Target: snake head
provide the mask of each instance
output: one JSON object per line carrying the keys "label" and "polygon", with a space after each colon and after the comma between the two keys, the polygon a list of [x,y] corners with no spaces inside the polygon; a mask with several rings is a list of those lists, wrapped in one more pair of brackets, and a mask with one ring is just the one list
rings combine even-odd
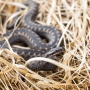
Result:
{"label": "snake head", "polygon": [[57,47],[50,49],[45,55],[45,57],[53,56],[57,55],[61,53],[63,49],[62,47]]}

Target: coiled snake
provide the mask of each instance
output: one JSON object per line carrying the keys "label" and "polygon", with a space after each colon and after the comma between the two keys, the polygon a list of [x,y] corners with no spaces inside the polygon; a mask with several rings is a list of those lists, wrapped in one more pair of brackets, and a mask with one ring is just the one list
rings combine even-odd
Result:
{"label": "coiled snake", "polygon": [[[30,48],[29,50],[23,49],[14,48],[13,50],[15,51],[25,59],[27,60],[32,57],[39,56],[43,56],[52,58],[54,58],[49,56],[53,56],[51,54],[59,52],[59,54],[62,50],[62,48],[60,47],[55,48],[59,40],[61,35],[60,31],[53,27],[45,25],[45,26],[35,23],[34,21],[38,13],[38,6],[34,1],[30,0],[28,0],[28,3],[25,3],[28,5],[29,9],[28,13],[25,15],[22,21],[22,26],[24,27],[16,29],[9,39],[10,44],[13,45],[17,42],[22,41],[28,45],[29,47],[33,47],[35,49]],[[56,68],[56,66],[47,62],[43,61],[38,61],[34,62],[34,61],[30,63],[28,67],[33,70],[52,70]],[[11,30],[7,32],[4,36],[8,37],[12,32],[14,30]],[[47,43],[43,42],[41,38],[39,37],[43,37],[47,38],[48,42]],[[1,45],[5,42],[3,41],[1,41],[0,44]],[[47,52],[49,52],[49,54],[47,55],[46,51]]]}

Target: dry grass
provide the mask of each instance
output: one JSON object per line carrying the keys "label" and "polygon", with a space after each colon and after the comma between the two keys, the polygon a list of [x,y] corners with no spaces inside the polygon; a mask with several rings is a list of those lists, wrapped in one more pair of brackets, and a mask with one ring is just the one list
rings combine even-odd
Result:
{"label": "dry grass", "polygon": [[[10,50],[3,49],[5,50],[0,50],[0,71],[1,69],[0,76],[0,90],[90,90],[90,80],[89,82],[90,76],[90,70],[89,72],[90,66],[90,40],[90,0],[35,0],[39,5],[39,13],[37,17],[36,22],[37,22],[44,25],[50,25],[54,26],[59,29],[62,33],[62,35],[59,42],[57,46],[59,46],[60,45],[62,40],[65,48],[64,56],[58,59],[59,63],[50,61],[58,66],[58,68],[56,71],[52,72],[43,72],[45,71],[38,72],[34,72],[27,69],[24,64],[25,64],[25,62],[22,58],[12,51],[11,47],[10,46]],[[10,20],[14,17],[19,14],[21,14],[19,18],[18,19],[22,18],[27,9],[24,5],[17,3],[18,2],[22,3],[22,0],[3,0],[1,1],[0,2],[0,8],[0,33],[1,35],[6,32],[6,26],[9,20]],[[21,11],[13,14],[14,10],[15,12],[16,7],[20,7],[25,8],[25,11]],[[22,79],[23,77],[23,81]]]}

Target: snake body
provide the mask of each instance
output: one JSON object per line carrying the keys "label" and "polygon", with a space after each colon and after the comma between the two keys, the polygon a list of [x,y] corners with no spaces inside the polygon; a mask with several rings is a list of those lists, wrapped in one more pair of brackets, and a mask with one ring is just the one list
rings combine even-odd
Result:
{"label": "snake body", "polygon": [[[27,0],[29,1],[25,4],[28,5],[29,9],[28,14],[27,12],[23,19],[22,24],[23,27],[21,28],[16,29],[14,32],[15,33],[11,33],[14,31],[12,30],[9,31],[5,34],[3,35],[6,37],[10,36],[9,39],[10,44],[13,45],[17,42],[21,41],[25,43],[30,47],[32,47],[35,49],[30,48],[29,50],[23,49],[14,48],[13,50],[19,54],[20,55],[27,60],[32,57],[39,56],[43,56],[48,57],[50,56],[46,55],[46,52],[50,51],[49,55],[51,52],[52,54],[54,50],[59,51],[59,54],[62,50],[62,48],[55,49],[56,46],[59,40],[61,35],[60,31],[53,27],[52,26],[42,25],[35,23],[34,21],[38,13],[38,7],[37,3],[33,2],[35,1],[29,0]],[[35,61],[31,62],[28,66],[30,69],[35,70],[52,70],[56,68],[56,66],[47,62],[43,61],[38,61],[34,62]],[[43,37],[47,39],[48,41],[47,43],[43,42],[41,38],[39,37]],[[0,43],[2,46],[3,42],[2,44],[3,41],[1,41]],[[52,58],[54,57],[49,57]]]}

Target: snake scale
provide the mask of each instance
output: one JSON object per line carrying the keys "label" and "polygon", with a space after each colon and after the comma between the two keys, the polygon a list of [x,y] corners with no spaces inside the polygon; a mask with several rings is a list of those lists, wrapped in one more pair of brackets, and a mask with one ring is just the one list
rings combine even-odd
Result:
{"label": "snake scale", "polygon": [[[10,36],[8,40],[9,40],[10,44],[13,45],[16,43],[21,41],[27,44],[30,49],[26,50],[28,49],[13,48],[14,51],[16,52],[25,59],[27,60],[32,57],[39,56],[41,56],[49,58],[56,59],[54,55],[53,57],[53,54],[61,53],[62,51],[62,47],[56,47],[57,44],[61,36],[61,34],[59,30],[51,26],[45,25],[41,25],[34,22],[35,19],[38,13],[38,4],[32,0],[27,0],[27,3],[25,2],[28,6],[29,10],[23,18],[22,23],[22,28],[19,28],[14,31],[14,34],[13,32],[12,34],[13,30],[8,31],[4,36],[6,37]],[[30,62],[27,66],[29,69],[36,71],[41,70],[50,71],[48,70],[53,70],[57,67],[56,66],[50,63],[43,61],[34,61]],[[44,43],[40,37],[45,37],[48,41],[49,42]],[[1,41],[0,43],[1,47],[5,41]],[[4,45],[3,48],[7,48],[7,45]]]}

